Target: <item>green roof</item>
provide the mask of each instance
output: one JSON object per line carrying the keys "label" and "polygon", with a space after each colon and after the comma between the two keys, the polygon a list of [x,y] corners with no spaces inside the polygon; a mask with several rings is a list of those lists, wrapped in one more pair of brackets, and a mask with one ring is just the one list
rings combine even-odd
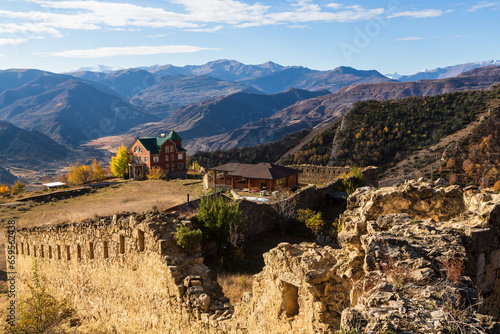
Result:
{"label": "green roof", "polygon": [[182,140],[182,139],[173,129],[166,138],[167,138],[173,141]]}
{"label": "green roof", "polygon": [[[139,141],[150,154],[159,154],[160,152],[161,146],[169,139],[173,141],[174,139],[168,137],[164,138],[144,137],[142,138],[138,138]],[[180,152],[186,152],[186,150],[180,146],[176,144],[177,151]],[[175,132],[174,135],[180,138]]]}

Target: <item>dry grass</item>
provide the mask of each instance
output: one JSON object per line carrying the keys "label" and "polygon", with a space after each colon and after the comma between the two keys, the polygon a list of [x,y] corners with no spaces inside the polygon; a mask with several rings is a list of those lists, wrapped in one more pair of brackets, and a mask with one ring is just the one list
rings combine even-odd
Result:
{"label": "dry grass", "polygon": [[253,275],[249,274],[231,273],[222,273],[224,274],[219,274],[217,280],[223,289],[224,295],[229,298],[232,305],[240,301],[244,293],[252,290]]}

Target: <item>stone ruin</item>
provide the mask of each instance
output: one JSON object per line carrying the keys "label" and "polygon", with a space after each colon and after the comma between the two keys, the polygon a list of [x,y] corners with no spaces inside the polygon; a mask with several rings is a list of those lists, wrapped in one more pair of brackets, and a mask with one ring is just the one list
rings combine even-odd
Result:
{"label": "stone ruin", "polygon": [[92,315],[109,330],[114,328],[119,332],[174,333],[333,333],[337,330],[354,333],[500,333],[500,325],[497,321],[500,311],[500,235],[500,194],[472,187],[443,186],[419,182],[410,182],[400,186],[380,189],[360,188],[348,198],[347,209],[341,216],[342,230],[338,236],[339,248],[311,243],[292,244],[282,243],[264,255],[265,267],[254,279],[252,291],[245,294],[241,301],[232,306],[223,295],[213,272],[204,266],[200,253],[187,254],[176,245],[174,234],[176,225],[189,223],[172,214],[150,213],[142,215],[128,214],[81,223],[18,230],[18,270],[20,279],[30,276],[31,256],[36,256],[43,277],[52,291],[59,297],[70,296],[82,315]]}

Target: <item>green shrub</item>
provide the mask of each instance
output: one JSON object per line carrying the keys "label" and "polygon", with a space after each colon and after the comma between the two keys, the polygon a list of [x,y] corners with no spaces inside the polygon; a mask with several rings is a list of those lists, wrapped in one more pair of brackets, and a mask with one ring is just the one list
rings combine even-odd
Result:
{"label": "green shrub", "polygon": [[185,226],[181,226],[177,228],[176,233],[177,244],[182,248],[187,251],[191,250],[199,244],[202,238],[202,231],[199,229],[195,230],[191,230]]}
{"label": "green shrub", "polygon": [[32,269],[33,275],[31,282],[28,286],[30,293],[28,296],[22,296],[19,301],[18,308],[17,321],[14,326],[7,327],[6,333],[11,334],[27,334],[36,333],[53,334],[62,332],[59,328],[62,322],[70,317],[74,314],[74,310],[69,305],[68,300],[58,301],[52,295],[47,292],[46,288],[42,285],[39,274],[36,260],[34,260]]}

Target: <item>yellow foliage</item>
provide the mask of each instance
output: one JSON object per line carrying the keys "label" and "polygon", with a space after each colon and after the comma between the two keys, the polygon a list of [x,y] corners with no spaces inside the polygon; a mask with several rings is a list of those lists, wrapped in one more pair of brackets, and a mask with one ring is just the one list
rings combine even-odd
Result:
{"label": "yellow foliage", "polygon": [[113,174],[114,175],[118,177],[123,177],[123,174],[127,172],[129,159],[127,148],[123,145],[121,145],[118,150],[117,153],[112,159],[110,163],[110,168]]}
{"label": "yellow foliage", "polygon": [[152,168],[151,168],[148,175],[147,176],[148,180],[159,180],[161,179],[166,175],[160,167],[154,167]]}
{"label": "yellow foliage", "polygon": [[105,179],[106,175],[106,174],[103,167],[98,163],[97,159],[94,159],[91,166],[92,176],[92,180],[95,181],[101,181]]}
{"label": "yellow foliage", "polygon": [[10,190],[8,186],[4,184],[1,184],[0,187],[0,194],[3,194],[9,191]]}
{"label": "yellow foliage", "polygon": [[72,165],[70,165],[70,167],[68,171],[68,182],[74,184],[82,184],[86,183],[90,181],[92,177],[92,170],[90,166],[82,165],[81,165],[77,162],[76,164]]}
{"label": "yellow foliage", "polygon": [[321,216],[321,213],[313,211],[314,210],[308,209],[299,209],[297,212],[298,216],[297,217],[298,220],[304,222],[306,226],[307,227],[313,231],[314,233],[318,233],[324,225],[324,222]]}

